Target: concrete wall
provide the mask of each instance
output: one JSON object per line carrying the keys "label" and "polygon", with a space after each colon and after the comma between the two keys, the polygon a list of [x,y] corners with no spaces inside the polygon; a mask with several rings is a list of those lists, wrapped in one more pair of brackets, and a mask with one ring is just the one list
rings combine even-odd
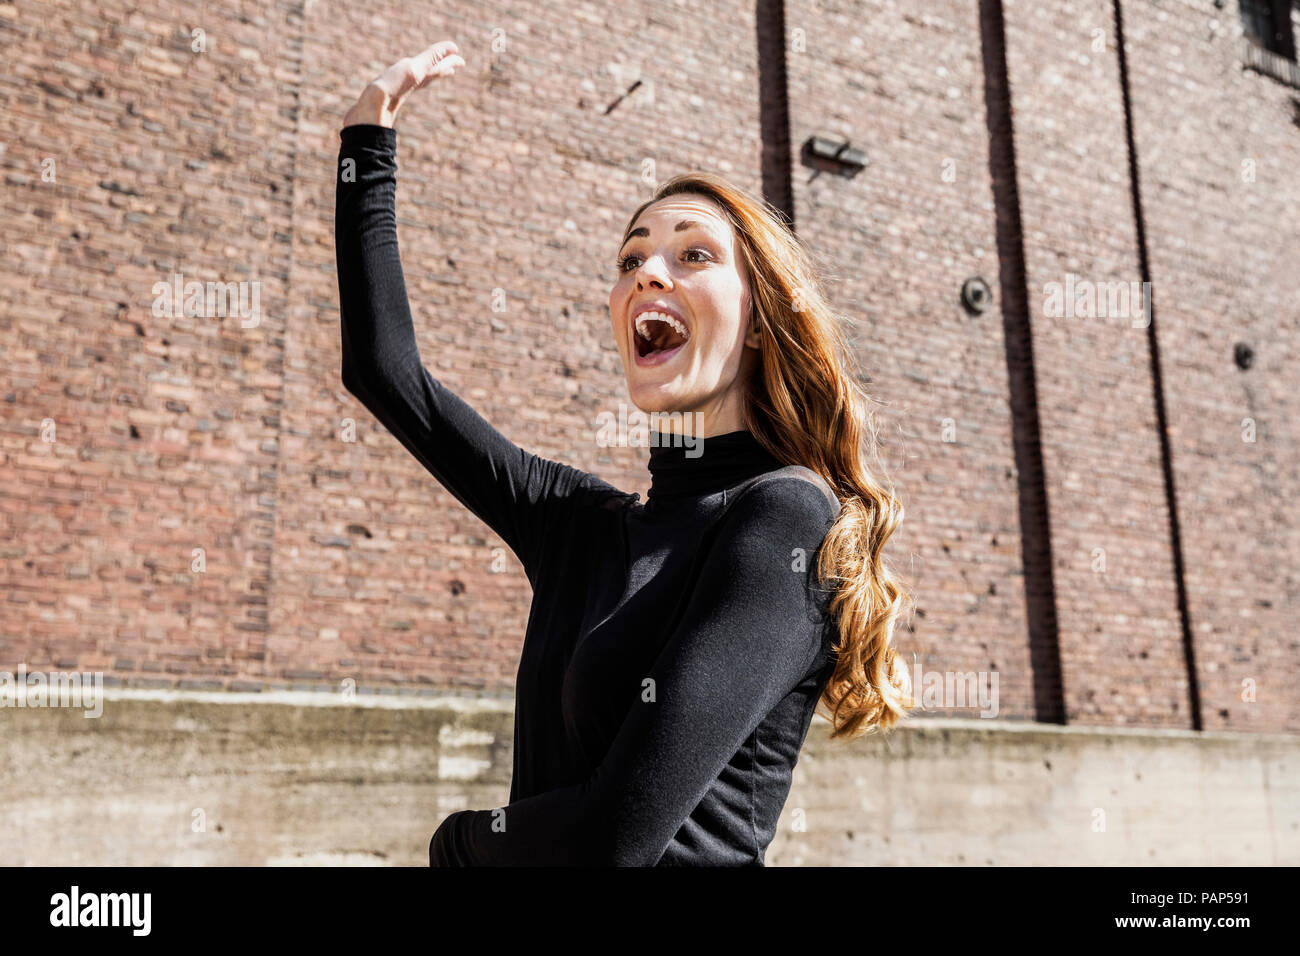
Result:
{"label": "concrete wall", "polygon": [[[106,689],[100,718],[69,708],[0,708],[0,865],[427,865],[427,841],[442,818],[455,809],[502,806],[509,790],[511,714],[509,702],[395,695],[247,694]],[[923,715],[887,738],[832,745],[820,717],[813,723],[768,861],[773,866],[849,865],[1300,864],[1300,738],[1284,735],[1051,727],[1007,721],[963,720]]]}

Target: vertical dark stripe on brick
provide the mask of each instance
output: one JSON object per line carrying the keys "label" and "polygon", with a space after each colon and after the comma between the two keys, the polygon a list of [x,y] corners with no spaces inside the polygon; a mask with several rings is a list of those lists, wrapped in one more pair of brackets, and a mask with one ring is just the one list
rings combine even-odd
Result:
{"label": "vertical dark stripe on brick", "polygon": [[999,275],[1015,457],[1018,473],[1019,513],[1036,720],[1047,723],[1066,723],[1054,583],[1049,512],[1041,446],[1024,249],[1001,0],[980,0],[980,30],[990,151],[990,168],[995,206]]}
{"label": "vertical dark stripe on brick", "polygon": [[1141,280],[1147,284],[1143,288],[1151,291],[1151,301],[1145,303],[1148,309],[1147,332],[1155,408],[1171,540],[1177,597],[1188,682],[1192,730],[1203,730],[1202,716],[1183,557],[1174,474],[1158,342],[1154,298],[1140,184],[1140,168],[1136,146],[1123,25],[1123,15],[1120,0],[1114,0],[1114,9],[1119,75],[1122,97],[1132,201]]}
{"label": "vertical dark stripe on brick", "polygon": [[756,14],[757,51],[759,76],[761,156],[763,197],[783,215],[790,230],[795,230],[793,191],[791,179],[791,145],[787,80],[785,21],[783,0],[758,0]]}

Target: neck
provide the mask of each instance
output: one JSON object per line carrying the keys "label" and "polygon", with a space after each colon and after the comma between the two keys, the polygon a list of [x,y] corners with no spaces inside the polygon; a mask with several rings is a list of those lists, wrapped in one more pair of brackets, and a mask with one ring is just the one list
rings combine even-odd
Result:
{"label": "neck", "polygon": [[781,463],[762,447],[750,431],[742,429],[721,434],[699,437],[651,431],[649,469],[652,477],[647,504],[682,498],[700,497],[718,492],[756,475],[779,468]]}

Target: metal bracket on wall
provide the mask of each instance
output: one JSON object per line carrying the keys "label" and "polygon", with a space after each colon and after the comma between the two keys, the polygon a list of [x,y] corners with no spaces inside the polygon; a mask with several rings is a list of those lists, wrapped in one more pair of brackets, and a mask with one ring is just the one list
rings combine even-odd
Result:
{"label": "metal bracket on wall", "polygon": [[818,170],[829,171],[850,179],[867,166],[869,161],[864,151],[851,147],[847,141],[839,141],[814,135],[804,141],[801,151],[801,163],[805,166]]}

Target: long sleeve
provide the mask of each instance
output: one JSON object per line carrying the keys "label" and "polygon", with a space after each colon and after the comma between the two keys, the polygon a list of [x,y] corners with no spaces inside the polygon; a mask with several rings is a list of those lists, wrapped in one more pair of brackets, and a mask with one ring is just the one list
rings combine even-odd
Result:
{"label": "long sleeve", "polygon": [[794,479],[758,482],[732,502],[707,553],[679,623],[664,646],[601,764],[586,781],[511,803],[503,809],[458,811],[445,819],[430,844],[430,863],[441,866],[484,865],[654,865],[718,776],[768,714],[808,673],[823,646],[826,602],[815,583],[815,554],[835,516],[825,496],[811,482]]}
{"label": "long sleeve", "polygon": [[584,490],[618,492],[591,474],[524,451],[489,424],[475,410],[430,375],[420,358],[399,255],[395,216],[396,133],[392,128],[363,124],[343,128],[337,169],[335,232],[342,351],[341,374],[343,385],[400,441],[447,490],[499,535],[522,561],[531,582],[541,557],[546,531],[560,520],[560,505]]}

